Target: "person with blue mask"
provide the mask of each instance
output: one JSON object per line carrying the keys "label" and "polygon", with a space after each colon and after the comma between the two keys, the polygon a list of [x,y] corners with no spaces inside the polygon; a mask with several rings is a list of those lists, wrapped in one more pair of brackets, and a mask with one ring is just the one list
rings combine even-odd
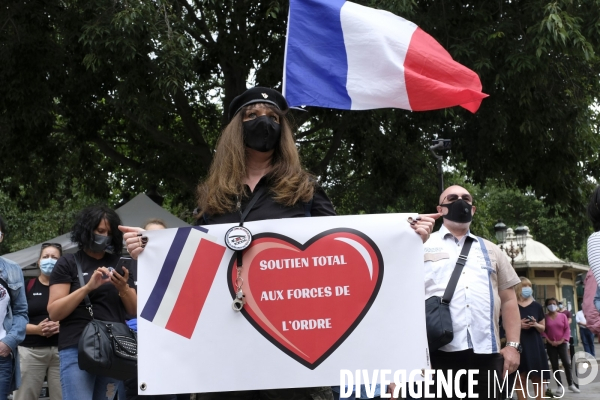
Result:
{"label": "person with blue mask", "polygon": [[554,379],[558,385],[558,390],[554,393],[555,397],[562,397],[564,394],[564,387],[562,384],[561,374],[555,372],[559,370],[559,358],[562,363],[562,368],[564,371],[567,379],[568,389],[575,393],[581,392],[575,385],[572,368],[571,359],[569,355],[569,340],[571,332],[567,317],[562,313],[558,312],[558,301],[552,297],[545,300],[545,305],[548,311],[545,317],[546,323],[546,328],[543,336],[546,340],[546,348],[549,360],[552,367],[553,375]]}
{"label": "person with blue mask", "polygon": [[50,320],[47,308],[49,297],[49,288],[50,276],[57,261],[62,255],[62,246],[58,243],[42,243],[38,264],[41,273],[38,278],[31,279],[26,284],[26,294],[28,306],[29,322],[26,326],[26,335],[24,340],[19,346],[19,352],[21,367],[21,386],[13,395],[13,400],[26,400],[38,398],[42,388],[45,376],[47,378],[50,400],[62,400],[62,393],[60,379],[60,367],[58,347],[59,322]]}
{"label": "person with blue mask", "polygon": [[[524,392],[520,388],[527,388],[527,378],[529,373],[529,378],[533,383],[536,390],[535,398],[542,399],[544,394],[542,380],[546,382],[550,379],[547,372],[548,368],[548,361],[542,337],[541,335],[545,329],[545,320],[544,311],[542,305],[534,300],[532,285],[530,280],[524,277],[520,277],[521,282],[515,286],[515,291],[517,296],[521,321],[521,333],[520,338],[523,350],[521,354],[521,360],[518,370],[518,379],[515,386],[517,395],[520,400],[525,399]],[[544,370],[546,371],[544,376],[541,375]]]}

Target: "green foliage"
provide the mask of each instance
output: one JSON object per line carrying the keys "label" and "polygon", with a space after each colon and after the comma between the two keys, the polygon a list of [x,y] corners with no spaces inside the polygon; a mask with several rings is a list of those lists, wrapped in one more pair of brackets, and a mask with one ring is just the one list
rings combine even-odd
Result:
{"label": "green foliage", "polygon": [[496,243],[494,226],[500,219],[509,227],[514,229],[521,224],[526,225],[534,239],[544,244],[559,258],[587,264],[586,246],[588,237],[593,231],[589,222],[586,217],[584,207],[587,203],[587,196],[582,196],[578,202],[582,211],[565,218],[566,210],[559,205],[551,206],[539,199],[529,190],[523,192],[505,185],[489,181],[483,186],[465,182],[464,175],[457,171],[445,175],[449,185],[456,184],[463,186],[473,194],[474,204],[477,208],[471,227],[473,232]]}
{"label": "green foliage", "polygon": [[8,227],[3,241],[0,245],[0,254],[14,252],[69,232],[74,221],[75,216],[80,210],[89,205],[102,203],[102,200],[87,196],[82,191],[74,190],[70,196],[58,196],[49,202],[42,211],[29,208],[24,210],[5,193],[0,192],[0,213]]}

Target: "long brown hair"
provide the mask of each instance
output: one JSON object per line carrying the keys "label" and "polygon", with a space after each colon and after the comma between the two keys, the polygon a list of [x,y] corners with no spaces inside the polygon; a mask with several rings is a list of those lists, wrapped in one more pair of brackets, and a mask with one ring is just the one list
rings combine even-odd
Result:
{"label": "long brown hair", "polygon": [[[198,217],[204,214],[219,215],[234,211],[236,207],[236,198],[244,196],[244,180],[247,174],[246,163],[246,152],[243,137],[243,117],[247,109],[257,105],[253,104],[242,109],[232,119],[222,132],[217,144],[217,148],[206,180],[198,186],[197,191],[199,210]],[[260,103],[276,112],[280,116],[281,132],[281,137],[275,149],[272,160],[272,166],[269,176],[272,185],[270,189],[274,199],[278,203],[289,207],[294,205],[300,201],[307,202],[313,197],[316,180],[306,171],[302,168],[291,127],[284,113],[270,104]]]}

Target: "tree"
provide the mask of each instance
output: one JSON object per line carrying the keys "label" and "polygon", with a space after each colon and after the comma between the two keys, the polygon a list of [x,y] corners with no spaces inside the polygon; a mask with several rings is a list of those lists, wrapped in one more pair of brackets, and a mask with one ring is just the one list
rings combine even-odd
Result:
{"label": "tree", "polygon": [[86,206],[103,202],[99,199],[88,196],[84,192],[78,191],[76,182],[71,189],[73,193],[69,196],[58,196],[47,204],[43,210],[28,209],[23,210],[16,201],[11,200],[7,194],[0,192],[0,215],[5,220],[7,227],[4,238],[0,246],[1,254],[14,252],[69,232],[75,220],[76,214]]}
{"label": "tree", "polygon": [[[526,225],[534,239],[544,244],[559,258],[587,264],[587,238],[593,231],[590,223],[585,216],[585,208],[581,212],[569,218],[564,218],[565,209],[561,210],[558,206],[549,206],[543,200],[536,198],[530,190],[523,192],[489,180],[485,185],[475,185],[465,181],[464,173],[458,170],[446,174],[447,182],[463,186],[473,195],[476,212],[471,225],[471,231],[475,234],[496,242],[495,236],[494,225],[500,220],[513,229],[522,224]],[[577,204],[587,204],[587,196],[581,196]]]}
{"label": "tree", "polygon": [[[228,103],[251,83],[279,88],[281,82],[288,2],[284,1],[196,0],[55,0],[26,2],[7,0],[0,22],[0,57],[6,61],[0,69],[0,165],[4,174],[0,188],[23,207],[47,206],[60,186],[68,196],[69,183],[76,179],[88,194],[106,199],[113,193],[143,190],[156,183],[174,202],[193,206],[194,186],[207,171]],[[437,201],[434,161],[426,151],[430,140],[439,136],[454,140],[450,166],[465,162],[467,175],[478,184],[490,179],[531,192],[565,214],[580,208],[579,198],[588,190],[588,177],[600,177],[598,154],[599,137],[592,105],[600,88],[598,60],[600,1],[506,1],[465,3],[461,1],[368,1],[357,2],[389,10],[412,20],[437,39],[460,62],[478,71],[489,97],[475,116],[458,108],[422,113],[394,110],[356,112],[316,109],[294,116],[301,129],[297,138],[307,167],[320,177],[341,213],[375,212],[430,209]]]}

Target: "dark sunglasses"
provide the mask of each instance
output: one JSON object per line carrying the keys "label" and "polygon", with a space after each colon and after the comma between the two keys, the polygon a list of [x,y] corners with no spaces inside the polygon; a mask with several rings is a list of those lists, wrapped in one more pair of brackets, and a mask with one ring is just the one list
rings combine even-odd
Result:
{"label": "dark sunglasses", "polygon": [[[449,202],[453,202],[458,200],[460,198],[469,203],[472,203],[473,200],[471,195],[469,194],[465,194],[458,196],[460,195],[454,194],[448,194],[444,199],[444,200],[448,200]],[[442,204],[444,203],[442,200]]]}
{"label": "dark sunglasses", "polygon": [[54,247],[58,249],[62,249],[62,245],[59,243],[43,243],[41,246],[42,250],[43,249],[50,246]]}

